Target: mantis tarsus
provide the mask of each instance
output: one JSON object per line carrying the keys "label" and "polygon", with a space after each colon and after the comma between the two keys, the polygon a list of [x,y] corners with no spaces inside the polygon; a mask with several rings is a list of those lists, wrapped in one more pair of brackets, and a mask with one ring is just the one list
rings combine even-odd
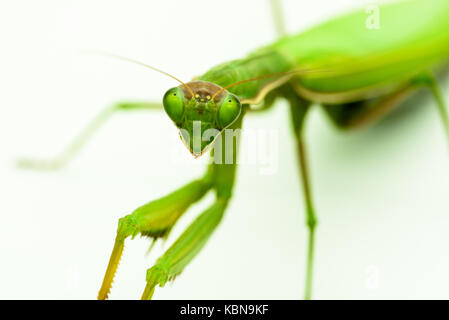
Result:
{"label": "mantis tarsus", "polygon": [[[181,272],[207,241],[220,221],[231,198],[235,175],[237,146],[233,143],[230,150],[226,143],[228,138],[222,132],[226,129],[239,129],[246,113],[251,113],[253,104],[264,103],[260,110],[271,108],[277,98],[285,98],[290,105],[301,179],[303,187],[306,218],[309,234],[305,289],[305,298],[311,298],[314,243],[314,236],[317,220],[307,168],[306,146],[303,137],[303,124],[312,103],[320,104],[337,126],[347,129],[368,123],[386,113],[420,88],[427,87],[432,91],[449,139],[449,123],[444,102],[434,79],[435,73],[443,69],[449,59],[449,23],[446,17],[449,12],[449,5],[446,0],[415,0],[380,7],[382,22],[381,28],[372,30],[365,23],[368,14],[363,10],[335,19],[297,35],[285,36],[278,3],[273,0],[276,28],[281,36],[280,40],[254,52],[246,58],[225,63],[213,68],[193,81],[168,90],[163,99],[163,106],[169,117],[181,131],[187,147],[192,154],[199,155],[212,145],[211,140],[200,140],[200,145],[195,145],[194,122],[201,121],[199,134],[208,129],[216,129],[216,134],[211,137],[222,136],[222,155],[216,149],[213,156],[220,157],[232,152],[232,162],[218,161],[210,165],[205,175],[164,197],[144,205],[120,220],[113,251],[99,295],[100,299],[107,298],[126,238],[141,234],[155,239],[167,236],[176,222],[192,203],[199,201],[210,189],[216,192],[216,201],[198,217],[147,273],[147,286],[141,298],[150,299],[157,285],[162,286]],[[32,161],[22,162],[23,165],[45,168],[61,167],[72,157],[99,126],[114,112],[128,110],[162,109],[161,103],[120,103],[99,115],[63,155],[53,161],[39,163]],[[411,18],[420,16],[419,23],[408,23]]]}

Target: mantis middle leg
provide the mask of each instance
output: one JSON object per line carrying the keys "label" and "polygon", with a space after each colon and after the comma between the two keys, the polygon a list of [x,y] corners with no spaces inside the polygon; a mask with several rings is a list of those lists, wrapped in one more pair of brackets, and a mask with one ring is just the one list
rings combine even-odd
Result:
{"label": "mantis middle leg", "polygon": [[96,116],[80,133],[66,149],[53,159],[45,160],[41,160],[25,158],[21,159],[17,163],[19,167],[30,169],[47,170],[56,170],[65,166],[72,159],[76,156],[94,134],[114,113],[123,111],[146,110],[162,110],[163,108],[161,103],[144,102],[122,102],[116,104],[109,108],[105,109]]}
{"label": "mantis middle leg", "polygon": [[304,298],[308,300],[312,297],[313,262],[314,258],[315,231],[317,224],[317,220],[311,190],[306,149],[304,138],[304,123],[307,112],[309,110],[310,104],[297,95],[293,88],[289,86],[285,88],[284,96],[288,101],[290,105],[294,134],[296,141],[298,158],[303,194],[305,202],[306,220],[306,224],[308,228],[308,243]]}
{"label": "mantis middle leg", "polygon": [[282,13],[282,8],[280,0],[270,0],[271,8],[273,19],[273,20],[277,35],[279,38],[285,35],[286,31],[284,17]]}
{"label": "mantis middle leg", "polygon": [[133,238],[139,234],[152,238],[154,242],[157,238],[163,238],[167,237],[170,231],[182,214],[194,203],[201,199],[212,187],[212,183],[210,171],[208,171],[204,177],[189,183],[168,195],[159,199],[150,202],[138,208],[128,215],[120,219],[118,225],[117,233],[113,250],[108,265],[101,288],[98,295],[98,299],[107,299],[123,250],[126,238],[131,237]]}

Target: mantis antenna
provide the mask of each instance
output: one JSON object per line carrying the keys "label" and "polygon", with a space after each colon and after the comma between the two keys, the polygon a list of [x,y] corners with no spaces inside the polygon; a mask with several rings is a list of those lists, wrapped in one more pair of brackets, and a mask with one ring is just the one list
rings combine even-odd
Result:
{"label": "mantis antenna", "polygon": [[192,89],[185,83],[178,78],[164,71],[152,66],[136,60],[118,55],[105,52],[94,51],[93,53],[102,55],[110,57],[129,62],[139,65],[143,66],[152,70],[158,72],[167,76],[181,83],[191,94],[193,98],[194,94],[194,93]]}
{"label": "mantis antenna", "polygon": [[[212,97],[212,100],[220,93],[229,88],[240,84],[272,77],[276,76],[280,76],[292,74],[304,74],[316,72],[330,71],[329,70],[317,69],[299,69],[283,72],[272,73],[253,78],[238,81],[222,88],[215,93]],[[139,65],[140,65],[165,75],[177,81],[183,85],[189,92],[193,98],[194,94],[192,89],[185,83],[178,78],[166,72],[155,67],[133,59],[110,53],[106,52],[99,51],[95,51],[91,53],[93,53],[102,55],[133,63]]]}
{"label": "mantis antenna", "polygon": [[241,80],[228,85],[222,88],[215,93],[214,94],[211,99],[213,100],[217,95],[227,89],[235,86],[241,84],[253,81],[255,81],[272,77],[293,74],[304,74],[318,72],[328,72],[331,70],[327,69],[298,69],[294,70],[283,72],[272,73],[260,76],[253,78]]}

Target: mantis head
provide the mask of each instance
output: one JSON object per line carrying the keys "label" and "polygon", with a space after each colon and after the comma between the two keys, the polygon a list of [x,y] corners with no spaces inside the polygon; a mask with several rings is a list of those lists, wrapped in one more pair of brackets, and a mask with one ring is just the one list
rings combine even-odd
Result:
{"label": "mantis head", "polygon": [[284,76],[295,73],[299,74],[309,72],[314,70],[301,69],[283,72],[271,73],[252,78],[237,81],[224,87],[221,87],[213,83],[205,81],[192,81],[186,84],[176,77],[164,71],[152,66],[133,59],[105,52],[96,52],[100,54],[139,65],[167,76],[181,83],[180,86],[169,89],[165,94],[163,98],[163,105],[167,114],[179,129],[181,139],[194,157],[200,157],[211,146],[216,138],[239,117],[242,109],[241,103],[238,97],[225,89],[248,82],[255,81],[276,76]]}
{"label": "mantis head", "polygon": [[239,116],[242,108],[238,97],[217,85],[206,81],[194,81],[169,89],[165,94],[163,98],[163,105],[167,114],[179,129],[181,139],[194,157],[198,157],[204,153],[213,143],[220,133],[232,124]]}
{"label": "mantis head", "polygon": [[205,81],[192,81],[186,84],[176,77],[164,71],[152,66],[136,60],[105,52],[96,52],[102,55],[133,63],[155,71],[178,81],[182,85],[170,89],[166,92],[163,98],[163,105],[167,114],[179,129],[181,139],[194,157],[199,157],[212,145],[215,139],[239,117],[242,109],[241,103],[238,97],[225,89],[248,82],[259,80],[275,76],[279,76],[302,72],[307,72],[310,70],[297,70],[267,74],[252,78],[237,81],[224,87],[221,87],[213,83]]}

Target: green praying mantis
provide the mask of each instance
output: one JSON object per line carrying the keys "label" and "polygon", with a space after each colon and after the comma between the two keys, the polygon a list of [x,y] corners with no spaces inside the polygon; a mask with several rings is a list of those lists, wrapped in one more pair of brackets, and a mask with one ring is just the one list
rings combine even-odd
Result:
{"label": "green praying mantis", "polygon": [[449,120],[444,102],[434,76],[445,69],[449,60],[449,2],[445,0],[413,0],[389,3],[377,8],[377,13],[381,19],[381,25],[372,24],[365,10],[355,11],[294,35],[285,35],[279,4],[272,0],[275,25],[280,37],[278,41],[255,51],[244,58],[220,64],[192,81],[186,83],[156,68],[134,60],[112,55],[114,57],[136,63],[171,77],[181,84],[166,91],[162,103],[119,103],[100,114],[61,156],[51,161],[22,160],[21,164],[28,167],[46,169],[60,168],[72,158],[99,127],[114,113],[123,111],[164,109],[169,118],[179,130],[181,139],[193,156],[198,157],[210,149],[213,160],[203,176],[161,198],[145,204],[119,220],[115,242],[98,298],[107,299],[126,239],[140,234],[155,240],[167,237],[175,224],[191,205],[199,201],[211,190],[216,194],[212,205],[198,216],[147,272],[145,289],[141,299],[151,299],[157,286],[163,286],[178,275],[201,250],[219,224],[232,197],[237,164],[239,132],[245,115],[270,109],[280,97],[286,99],[290,107],[294,138],[296,143],[308,233],[305,286],[305,299],[311,299],[312,293],[314,247],[317,218],[307,166],[308,161],[304,136],[304,124],[310,109],[319,104],[338,128],[351,129],[370,123],[384,115],[424,87],[430,90],[438,107],[446,135],[449,141]]}

